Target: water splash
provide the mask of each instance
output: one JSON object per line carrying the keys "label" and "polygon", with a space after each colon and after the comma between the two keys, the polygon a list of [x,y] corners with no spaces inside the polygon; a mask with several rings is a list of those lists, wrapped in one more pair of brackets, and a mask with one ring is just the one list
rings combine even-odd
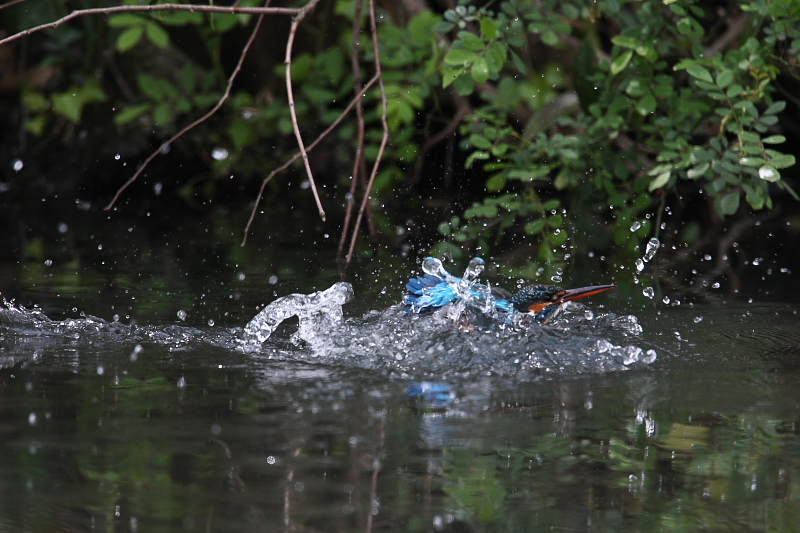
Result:
{"label": "water splash", "polygon": [[[463,307],[456,324],[448,314],[419,315],[405,312],[400,304],[359,316],[345,317],[341,307],[353,297],[352,286],[338,282],[325,291],[287,296],[274,301],[257,314],[244,328],[209,328],[201,330],[180,325],[158,326],[140,326],[109,322],[92,316],[60,321],[52,320],[39,311],[0,305],[0,367],[16,364],[21,356],[30,359],[33,352],[49,358],[47,345],[61,345],[62,339],[108,346],[108,352],[117,351],[124,360],[134,362],[145,357],[156,357],[166,348],[172,357],[201,345],[219,347],[221,364],[227,364],[238,355],[249,361],[267,360],[309,363],[333,367],[367,369],[398,378],[434,382],[481,378],[488,375],[513,376],[519,380],[551,375],[620,371],[648,364],[657,358],[641,337],[642,328],[635,316],[619,316],[609,313],[589,312],[585,306],[575,303],[550,325],[536,324],[532,316],[518,314],[503,322],[484,312],[482,298],[473,296],[471,304]],[[9,342],[35,344],[11,356],[1,354]],[[300,318],[298,330],[278,329],[279,323],[293,316]],[[475,283],[481,267],[477,261],[470,268],[475,275],[466,277]],[[69,364],[88,364],[78,358]]]}
{"label": "water splash", "polygon": [[342,306],[353,298],[353,290],[351,284],[339,281],[326,290],[313,293],[308,295],[302,294],[292,294],[273,301],[260,312],[245,326],[244,331],[245,340],[261,344],[269,338],[282,321],[297,315],[299,322],[298,337],[311,343],[320,335],[329,335],[343,323]]}

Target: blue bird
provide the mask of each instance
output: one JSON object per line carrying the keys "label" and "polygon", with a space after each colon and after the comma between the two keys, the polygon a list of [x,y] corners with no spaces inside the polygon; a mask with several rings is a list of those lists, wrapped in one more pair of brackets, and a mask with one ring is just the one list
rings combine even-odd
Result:
{"label": "blue bird", "polygon": [[446,271],[439,260],[434,258],[426,258],[423,268],[425,275],[411,278],[406,285],[407,292],[403,298],[406,311],[421,314],[430,313],[450,303],[465,299],[484,305],[488,302],[497,310],[508,315],[517,313],[534,314],[536,323],[546,323],[551,320],[572,301],[603,292],[615,287],[615,285],[604,285],[583,287],[574,289],[564,289],[558,286],[537,284],[525,287],[515,294],[499,287],[490,287],[473,281],[483,269],[483,260],[479,258],[472,259],[464,278],[457,278]]}

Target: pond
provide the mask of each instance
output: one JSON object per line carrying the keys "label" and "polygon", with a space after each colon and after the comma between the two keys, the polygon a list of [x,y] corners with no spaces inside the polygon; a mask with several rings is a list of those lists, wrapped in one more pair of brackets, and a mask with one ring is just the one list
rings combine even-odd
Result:
{"label": "pond", "polygon": [[795,531],[800,520],[800,316],[792,305],[776,303],[662,301],[641,296],[641,287],[624,287],[584,301],[553,324],[467,330],[444,318],[405,315],[399,304],[405,279],[420,268],[414,259],[358,264],[352,278],[356,299],[344,307],[345,323],[318,340],[293,342],[296,320],[284,324],[261,345],[242,343],[244,326],[266,304],[280,296],[326,289],[339,279],[323,260],[331,245],[309,243],[304,252],[266,239],[242,251],[214,249],[211,227],[169,228],[156,247],[134,223],[81,234],[83,254],[79,260],[58,251],[7,270],[0,318],[0,531],[541,531]]}

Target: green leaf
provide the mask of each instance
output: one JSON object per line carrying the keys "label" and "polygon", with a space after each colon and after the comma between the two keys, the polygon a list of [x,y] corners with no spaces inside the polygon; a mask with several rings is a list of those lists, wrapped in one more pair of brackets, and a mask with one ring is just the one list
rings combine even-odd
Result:
{"label": "green leaf", "polygon": [[769,165],[777,169],[788,168],[794,166],[796,161],[794,155],[790,154],[784,154],[771,150],[767,150],[768,157],[768,161]]}
{"label": "green leaf", "polygon": [[464,65],[473,62],[478,57],[476,53],[472,51],[463,49],[451,49],[446,55],[444,59],[445,64],[452,65]]}
{"label": "green leaf", "polygon": [[541,234],[545,227],[545,221],[542,219],[537,219],[527,223],[524,228],[524,231],[529,235],[536,235]]}
{"label": "green leaf", "polygon": [[484,57],[478,57],[473,64],[471,68],[471,76],[475,82],[480,84],[484,83],[488,81],[489,75],[489,71],[487,62]]}
{"label": "green leaf", "polygon": [[652,192],[665,186],[668,182],[671,176],[671,171],[666,171],[656,177],[652,180],[648,186],[648,191]]}
{"label": "green leaf", "polygon": [[445,66],[442,73],[442,87],[446,88],[450,85],[463,74],[463,70],[459,68],[456,68]]}
{"label": "green leaf", "polygon": [[773,167],[765,165],[760,168],[758,172],[759,178],[769,182],[775,182],[780,181],[781,177],[779,171]]}
{"label": "green leaf", "polygon": [[147,38],[155,45],[160,48],[165,48],[169,43],[169,35],[160,25],[154,22],[148,22],[145,27]]}
{"label": "green leaf", "polygon": [[549,29],[542,33],[541,38],[542,42],[550,46],[554,46],[558,44],[559,40],[558,35],[553,30]]}
{"label": "green leaf", "polygon": [[709,83],[713,83],[713,79],[708,69],[696,63],[691,63],[686,66],[686,71],[693,77],[698,79]]}
{"label": "green leaf", "polygon": [[655,97],[651,94],[646,94],[643,98],[639,100],[636,106],[637,111],[640,115],[645,116],[649,115],[655,111],[657,103]]}
{"label": "green leaf", "polygon": [[486,38],[490,40],[495,39],[497,32],[497,24],[493,19],[488,17],[483,17],[480,22],[480,27],[481,31]]}
{"label": "green leaf", "polygon": [[618,35],[612,38],[612,43],[620,47],[634,49],[641,45],[641,41],[632,37],[623,35]]}
{"label": "green leaf", "polygon": [[116,43],[116,47],[119,52],[123,53],[129,50],[139,42],[143,35],[145,29],[141,26],[133,26],[135,27],[130,27],[122,32],[119,36]]}
{"label": "green leaf", "polygon": [[492,143],[487,139],[481,135],[477,134],[472,134],[469,139],[471,144],[477,148],[483,150],[487,150],[492,147]]}
{"label": "green leaf", "polygon": [[132,13],[118,13],[112,14],[108,17],[108,25],[111,27],[127,27],[140,25],[144,25],[148,20],[147,18],[141,15]]}
{"label": "green leaf", "polygon": [[773,115],[777,114],[781,112],[785,109],[786,105],[786,101],[777,101],[772,104],[764,111],[763,115]]}
{"label": "green leaf", "polygon": [[550,238],[550,241],[553,247],[557,247],[563,245],[568,239],[568,232],[565,230],[561,230],[557,233],[553,233]]}
{"label": "green leaf", "polygon": [[687,170],[687,177],[690,179],[696,179],[703,176],[710,167],[709,161],[704,163],[700,164]]}
{"label": "green leaf", "polygon": [[633,55],[633,50],[628,50],[622,54],[612,61],[610,68],[612,75],[616,75],[620,73],[627,66],[631,59]]}
{"label": "green leaf", "polygon": [[721,198],[720,203],[720,211],[722,215],[731,215],[737,212],[739,207],[740,201],[740,197],[738,192],[734,192],[725,196]]}
{"label": "green leaf", "polygon": [[465,51],[480,52],[485,48],[485,44],[483,40],[478,36],[470,32],[464,31],[459,33],[459,38],[463,47],[464,47]]}
{"label": "green leaf", "polygon": [[486,187],[488,191],[494,192],[499,191],[505,188],[507,182],[506,177],[502,174],[496,174],[488,179],[486,183]]}
{"label": "green leaf", "polygon": [[761,142],[765,143],[766,144],[780,144],[785,142],[786,140],[785,136],[781,135],[773,135],[762,139]]}
{"label": "green leaf", "polygon": [[724,70],[717,75],[717,80],[716,82],[720,89],[723,89],[732,83],[734,79],[734,75],[732,71],[728,70]]}
{"label": "green leaf", "polygon": [[124,125],[134,120],[144,114],[151,108],[151,104],[146,103],[144,104],[140,104],[133,106],[124,108],[114,116],[114,122],[118,125]]}
{"label": "green leaf", "polygon": [[461,96],[468,96],[472,94],[474,90],[474,84],[472,76],[461,76],[455,80],[454,85],[456,92]]}

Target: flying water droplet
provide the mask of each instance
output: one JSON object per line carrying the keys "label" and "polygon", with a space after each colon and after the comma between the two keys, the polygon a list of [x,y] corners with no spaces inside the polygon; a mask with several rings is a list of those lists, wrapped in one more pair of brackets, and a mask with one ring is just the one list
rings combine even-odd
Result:
{"label": "flying water droplet", "polygon": [[640,222],[636,221],[631,225],[630,230],[631,232],[635,232],[641,229],[642,225]]}
{"label": "flying water droplet", "polygon": [[228,150],[220,147],[216,147],[212,149],[211,155],[213,159],[220,161],[227,159],[229,155]]}
{"label": "flying water droplet", "polygon": [[478,276],[484,271],[485,267],[485,262],[481,257],[476,257],[471,259],[464,273],[463,278],[467,281],[471,283],[477,280]]}
{"label": "flying water droplet", "polygon": [[640,258],[636,260],[636,264],[635,262],[637,272],[641,272],[643,271],[645,266],[644,261]]}
{"label": "flying water droplet", "polygon": [[444,268],[442,264],[441,260],[433,257],[426,257],[423,262],[422,266],[422,270],[427,274],[437,276],[441,278],[446,279],[451,276]]}
{"label": "flying water droplet", "polygon": [[182,321],[184,321],[186,319],[187,315],[186,311],[182,310],[179,310],[177,313],[177,317]]}
{"label": "flying water droplet", "polygon": [[650,299],[653,299],[655,295],[655,292],[653,287],[646,287],[643,291],[643,295]]}
{"label": "flying water droplet", "polygon": [[143,352],[143,348],[141,345],[137,344],[130,355],[130,360],[135,362],[138,358],[138,355]]}
{"label": "flying water droplet", "polygon": [[644,262],[649,262],[655,256],[657,251],[660,246],[660,240],[654,237],[649,240],[647,244],[645,253],[643,258]]}
{"label": "flying water droplet", "polygon": [[699,323],[703,321],[703,317],[702,316],[698,316],[693,319],[694,323]]}

